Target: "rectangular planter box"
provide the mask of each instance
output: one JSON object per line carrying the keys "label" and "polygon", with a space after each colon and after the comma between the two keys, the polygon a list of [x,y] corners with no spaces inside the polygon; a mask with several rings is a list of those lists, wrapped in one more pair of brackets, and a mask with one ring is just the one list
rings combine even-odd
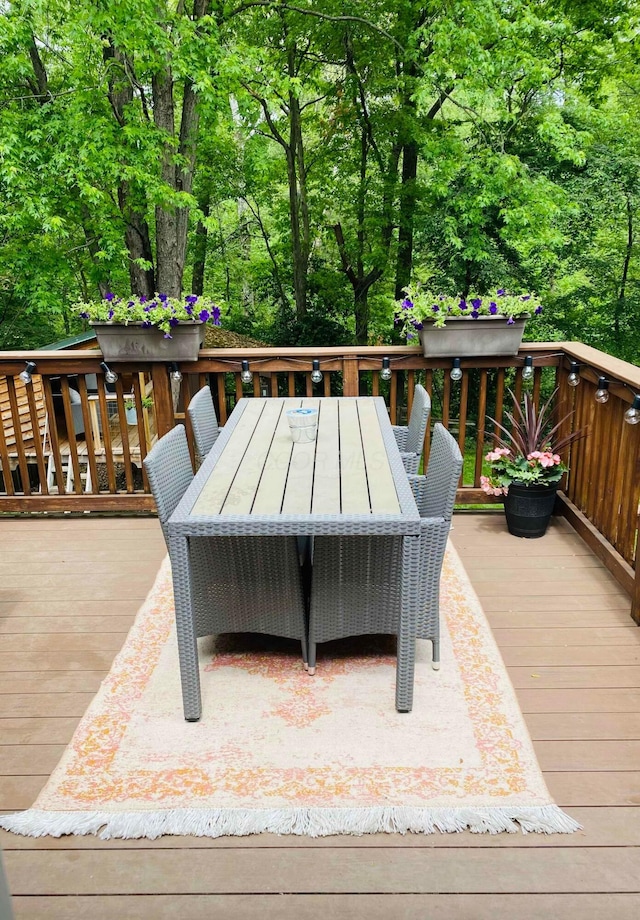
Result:
{"label": "rectangular planter box", "polygon": [[119,324],[108,323],[92,323],[103,356],[106,362],[129,361],[197,361],[200,346],[204,340],[205,324],[200,322],[182,323],[172,329],[170,339],[164,337],[164,333],[156,328],[143,328],[141,323]]}
{"label": "rectangular planter box", "polygon": [[433,328],[433,323],[425,322],[423,330],[418,333],[425,357],[437,358],[444,357],[471,357],[513,355],[517,353],[521,343],[527,317],[516,318],[513,324],[509,325],[505,317],[481,316],[476,319],[461,317],[450,317],[443,328]]}

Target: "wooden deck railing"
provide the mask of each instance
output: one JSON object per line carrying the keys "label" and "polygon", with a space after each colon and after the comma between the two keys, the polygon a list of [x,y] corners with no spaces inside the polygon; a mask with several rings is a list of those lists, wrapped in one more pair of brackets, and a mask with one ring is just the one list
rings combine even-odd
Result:
{"label": "wooden deck railing", "polygon": [[[191,444],[192,440],[184,409],[193,393],[207,381],[213,392],[220,423],[224,424],[237,399],[244,397],[381,394],[387,402],[392,423],[404,424],[410,412],[415,384],[422,381],[432,396],[432,420],[441,420],[456,436],[466,461],[457,498],[461,505],[496,501],[480,490],[484,454],[491,444],[494,427],[486,418],[502,419],[510,388],[518,398],[528,386],[537,404],[558,388],[560,405],[575,410],[569,428],[588,427],[588,436],[572,446],[570,470],[558,499],[558,510],[566,515],[633,598],[633,617],[640,623],[640,571],[638,544],[638,503],[640,499],[640,426],[626,424],[623,416],[640,387],[640,369],[580,343],[528,343],[512,358],[462,359],[463,379],[457,384],[450,379],[450,359],[425,360],[420,349],[403,346],[320,348],[215,349],[202,351],[197,362],[181,364],[182,384],[171,382],[166,364],[120,364],[112,368],[119,376],[113,388],[106,384],[99,351],[0,352],[0,511],[146,511],[154,508],[141,463],[153,441],[179,422],[185,422]],[[600,405],[594,399],[598,378],[603,376],[609,381],[609,402]],[[24,385],[18,376],[28,360],[35,362],[34,386]],[[127,396],[137,404],[137,424],[127,425],[124,407]],[[579,363],[580,385],[572,389],[567,382],[571,360]],[[523,381],[524,356],[534,357],[534,380]],[[324,379],[318,385],[311,382],[312,361],[318,358]],[[241,361],[248,360],[253,379],[250,385],[241,383]],[[392,374],[388,382],[380,378],[383,357],[389,357]],[[146,413],[141,399],[150,392],[154,406]],[[430,448],[426,433],[425,461]]]}

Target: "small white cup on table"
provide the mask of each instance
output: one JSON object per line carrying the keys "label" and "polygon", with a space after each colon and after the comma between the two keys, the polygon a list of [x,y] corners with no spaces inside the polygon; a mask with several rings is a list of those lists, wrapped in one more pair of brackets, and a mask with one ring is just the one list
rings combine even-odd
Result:
{"label": "small white cup on table", "polygon": [[292,440],[296,443],[306,443],[315,441],[317,432],[318,410],[314,408],[298,408],[287,410],[286,414],[291,434]]}

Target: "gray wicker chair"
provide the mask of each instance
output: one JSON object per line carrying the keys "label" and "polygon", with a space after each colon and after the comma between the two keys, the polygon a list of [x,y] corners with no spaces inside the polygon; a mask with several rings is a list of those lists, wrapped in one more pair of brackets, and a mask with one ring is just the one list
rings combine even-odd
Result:
{"label": "gray wicker chair", "polygon": [[[198,665],[184,636],[193,634],[194,626],[196,637],[225,633],[252,632],[299,640],[301,644],[303,663],[307,663],[306,612],[302,578],[295,537],[218,536],[190,538],[190,570],[188,574],[174,567],[173,578],[190,578],[193,601],[193,623],[177,624],[178,641],[186,718],[191,721],[199,718],[199,708],[186,694],[185,670],[194,669],[197,676]],[[175,427],[158,441],[143,461],[166,542],[169,547],[167,522],[193,478],[190,456],[184,426]]]}
{"label": "gray wicker chair", "polygon": [[430,397],[424,388],[419,383],[415,388],[413,402],[408,426],[392,426],[395,438],[403,460],[406,472],[412,474],[417,474],[420,457],[422,453],[431,407]]}
{"label": "gray wicker chair", "polygon": [[211,393],[209,386],[204,386],[192,397],[187,408],[188,415],[191,423],[199,461],[202,462],[213,446],[219,434],[220,430]]}
{"label": "gray wicker chair", "polygon": [[[401,607],[402,538],[365,536],[341,537],[316,536],[314,540],[314,548],[309,633],[309,672],[314,674],[317,643],[356,635],[377,634],[397,634]],[[420,566],[417,608],[417,637],[431,640],[433,648],[432,658],[434,670],[439,667],[439,583],[458,482],[463,461],[456,441],[440,423],[435,426],[426,476],[409,476],[421,518],[420,541]]]}

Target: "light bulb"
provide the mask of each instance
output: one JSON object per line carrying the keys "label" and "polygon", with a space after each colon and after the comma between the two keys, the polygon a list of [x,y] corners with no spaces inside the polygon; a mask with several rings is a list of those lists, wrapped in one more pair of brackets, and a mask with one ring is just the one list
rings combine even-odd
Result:
{"label": "light bulb", "polygon": [[567,382],[569,386],[574,387],[578,386],[580,382],[579,369],[579,364],[575,362],[571,362],[569,376],[568,374]]}
{"label": "light bulb", "polygon": [[380,373],[380,378],[386,381],[390,380],[392,376],[392,372],[390,368],[390,360],[387,356],[382,359],[382,369]]}
{"label": "light bulb", "polygon": [[316,384],[320,383],[323,379],[323,375],[319,368],[319,360],[314,359],[312,363],[311,381]]}
{"label": "light bulb", "polygon": [[636,394],[630,407],[624,414],[624,418],[625,422],[631,425],[635,425],[640,423],[640,395]]}
{"label": "light bulb", "polygon": [[101,362],[100,366],[104,373],[105,379],[108,384],[113,384],[117,381],[118,377],[117,373],[116,373],[110,369],[106,362]]}
{"label": "light bulb", "polygon": [[177,363],[173,362],[168,365],[169,375],[171,380],[177,382],[182,382],[183,376],[178,367]]}
{"label": "light bulb", "polygon": [[522,373],[522,380],[530,380],[534,377],[533,362],[533,358],[530,356],[526,356]]}
{"label": "light bulb", "polygon": [[463,377],[463,373],[461,367],[461,362],[460,358],[454,358],[452,368],[450,372],[450,376],[451,380],[455,382],[459,382]]}
{"label": "light bulb", "polygon": [[32,384],[32,375],[36,369],[36,363],[32,361],[27,361],[26,364],[25,369],[18,375],[25,385]]}
{"label": "light bulb", "polygon": [[250,369],[248,360],[242,360],[241,365],[241,379],[242,383],[246,384],[250,384],[253,379],[253,375]]}
{"label": "light bulb", "polygon": [[595,397],[595,401],[602,404],[608,402],[609,398],[609,391],[608,393],[609,381],[604,377],[600,377],[598,380],[598,389],[596,390]]}

